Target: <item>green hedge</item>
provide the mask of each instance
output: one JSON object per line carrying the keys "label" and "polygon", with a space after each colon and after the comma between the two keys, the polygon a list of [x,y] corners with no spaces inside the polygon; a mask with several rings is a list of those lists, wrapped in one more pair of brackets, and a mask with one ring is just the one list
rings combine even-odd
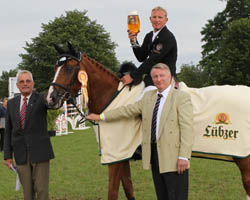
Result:
{"label": "green hedge", "polygon": [[47,120],[48,130],[55,130],[56,128],[56,120],[57,116],[61,114],[62,112],[63,114],[63,109],[59,109],[57,110],[48,110],[47,116]]}

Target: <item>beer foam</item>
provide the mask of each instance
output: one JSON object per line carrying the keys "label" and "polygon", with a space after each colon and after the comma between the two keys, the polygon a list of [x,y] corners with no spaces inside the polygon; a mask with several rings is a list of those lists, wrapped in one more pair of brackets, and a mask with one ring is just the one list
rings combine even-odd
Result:
{"label": "beer foam", "polygon": [[133,11],[129,12],[129,15],[138,15],[138,12],[136,11]]}

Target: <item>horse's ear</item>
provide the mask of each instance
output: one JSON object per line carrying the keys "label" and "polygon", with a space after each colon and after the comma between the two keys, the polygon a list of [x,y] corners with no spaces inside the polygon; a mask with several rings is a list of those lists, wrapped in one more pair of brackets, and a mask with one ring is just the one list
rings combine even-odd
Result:
{"label": "horse's ear", "polygon": [[67,43],[70,54],[76,57],[78,57],[78,55],[73,46],[71,42],[69,41],[67,41]]}
{"label": "horse's ear", "polygon": [[56,50],[60,55],[65,54],[65,53],[64,49],[57,45],[58,44],[53,43],[53,45]]}

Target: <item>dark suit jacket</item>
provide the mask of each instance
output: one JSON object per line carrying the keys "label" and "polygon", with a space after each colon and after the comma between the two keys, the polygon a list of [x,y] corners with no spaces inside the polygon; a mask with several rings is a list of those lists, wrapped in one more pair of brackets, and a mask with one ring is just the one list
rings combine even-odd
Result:
{"label": "dark suit jacket", "polygon": [[131,73],[131,77],[136,80],[141,77],[145,74],[144,80],[146,85],[146,86],[151,85],[153,85],[152,78],[151,80],[150,72],[153,66],[158,63],[164,63],[168,65],[170,69],[173,76],[176,76],[176,71],[177,49],[177,45],[176,40],[173,34],[168,30],[166,26],[162,28],[162,29],[158,34],[154,41],[152,43],[153,31],[149,32],[145,37],[142,45],[137,47],[133,47],[133,51],[136,57],[139,62],[143,62],[135,71]]}
{"label": "dark suit jacket", "polygon": [[54,155],[47,129],[47,109],[45,99],[43,95],[35,92],[33,92],[29,100],[26,112],[26,117],[24,130],[21,129],[20,122],[20,114],[19,116],[20,108],[20,103],[21,95],[17,96],[9,100],[7,105],[6,122],[5,132],[4,155],[5,160],[13,158],[13,154],[17,165],[24,164],[27,162],[27,151],[29,154],[30,160],[35,163],[51,160],[54,156]]}

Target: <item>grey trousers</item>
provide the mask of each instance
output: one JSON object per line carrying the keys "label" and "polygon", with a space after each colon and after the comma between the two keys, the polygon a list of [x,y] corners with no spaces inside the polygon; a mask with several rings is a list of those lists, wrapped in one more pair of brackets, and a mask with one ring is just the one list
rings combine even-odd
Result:
{"label": "grey trousers", "polygon": [[49,175],[49,161],[38,163],[31,163],[28,155],[27,163],[23,165],[17,165],[17,169],[19,176],[21,184],[22,184],[24,196],[24,200],[36,200],[34,199],[41,200],[49,200],[48,195]]}

